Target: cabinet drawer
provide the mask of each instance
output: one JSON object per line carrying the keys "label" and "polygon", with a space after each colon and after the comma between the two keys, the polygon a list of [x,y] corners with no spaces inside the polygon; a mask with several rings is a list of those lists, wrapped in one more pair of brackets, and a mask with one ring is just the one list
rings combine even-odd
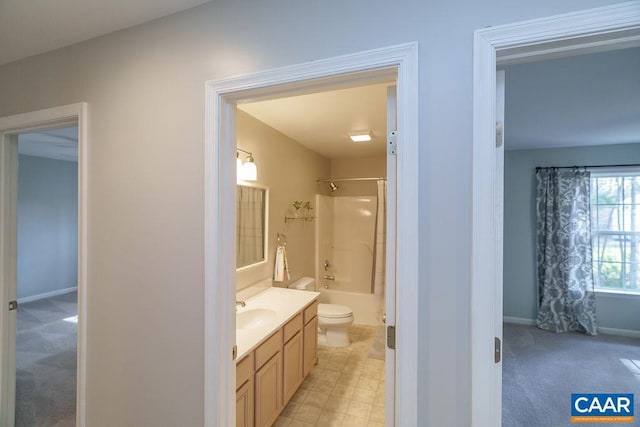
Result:
{"label": "cabinet drawer", "polygon": [[304,309],[304,323],[305,325],[312,319],[317,316],[318,304],[317,299]]}
{"label": "cabinet drawer", "polygon": [[291,320],[284,326],[284,343],[288,342],[296,333],[302,330],[303,324],[303,313],[299,313]]}
{"label": "cabinet drawer", "polygon": [[268,360],[282,348],[283,340],[283,336],[282,329],[280,329],[270,337],[255,350],[255,369],[257,370],[261,368]]}
{"label": "cabinet drawer", "polygon": [[253,368],[253,364],[254,358],[253,353],[250,353],[241,360],[236,364],[236,387],[238,388],[244,384],[247,380],[253,376],[254,372]]}

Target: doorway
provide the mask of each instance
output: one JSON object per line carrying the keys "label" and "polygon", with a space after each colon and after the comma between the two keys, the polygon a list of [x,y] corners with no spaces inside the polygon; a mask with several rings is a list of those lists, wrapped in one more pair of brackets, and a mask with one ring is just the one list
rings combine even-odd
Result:
{"label": "doorway", "polygon": [[640,41],[640,9],[636,1],[616,5],[525,22],[476,30],[474,54],[473,204],[472,271],[471,299],[472,303],[471,334],[472,346],[472,417],[475,425],[500,425],[502,421],[501,406],[501,381],[502,367],[500,362],[502,330],[502,255],[503,157],[500,151],[496,152],[496,66],[535,59],[547,59],[637,45]]}
{"label": "doorway", "polygon": [[[16,306],[19,278],[18,229],[17,218],[19,205],[18,192],[18,145],[19,135],[31,132],[41,132],[45,129],[60,128],[76,124],[78,164],[76,171],[77,189],[77,213],[76,230],[77,260],[74,277],[77,281],[77,349],[62,356],[67,369],[75,363],[75,394],[69,405],[75,409],[75,416],[71,415],[72,422],[79,426],[85,426],[86,374],[86,291],[87,283],[86,270],[87,202],[86,197],[87,153],[86,149],[87,131],[87,104],[80,103],[0,118],[0,159],[2,163],[0,209],[0,235],[2,259],[0,270],[2,281],[0,288],[0,331],[2,335],[0,353],[0,425],[13,426],[16,422],[15,414],[16,402],[16,354],[17,314]],[[61,313],[60,307],[65,305],[70,310],[73,302],[64,300],[64,292],[70,289],[42,290],[35,295],[49,297],[57,297],[62,300],[48,304],[55,306],[58,302],[57,311]],[[64,316],[61,321],[67,323],[74,322],[73,316]],[[33,302],[32,295],[21,301],[27,306]],[[39,312],[40,316],[46,320],[47,314]],[[69,355],[75,362],[69,362]]]}
{"label": "doorway", "polygon": [[[399,413],[408,424],[417,424],[416,379],[414,373],[417,368],[417,330],[410,326],[417,324],[417,305],[414,297],[417,293],[417,243],[413,237],[417,224],[417,211],[414,207],[417,191],[417,44],[409,44],[330,59],[207,84],[207,120],[205,156],[205,346],[205,425],[232,425],[235,418],[235,400],[234,367],[231,350],[235,340],[233,301],[235,297],[235,257],[228,252],[229,242],[235,242],[233,222],[235,217],[235,107],[237,103],[275,98],[330,88],[346,87],[388,79],[389,73],[397,76],[398,98],[398,127],[403,130],[398,141],[397,170],[398,191],[396,201],[389,196],[389,206],[396,205],[397,221],[397,264],[391,268],[393,281],[397,284],[395,306],[387,308],[387,326],[396,326],[396,341],[395,362],[391,371],[396,380],[387,386],[396,388],[393,404],[387,403],[387,414],[396,412],[389,424],[396,425]],[[402,313],[396,309],[397,305],[403,307]]]}

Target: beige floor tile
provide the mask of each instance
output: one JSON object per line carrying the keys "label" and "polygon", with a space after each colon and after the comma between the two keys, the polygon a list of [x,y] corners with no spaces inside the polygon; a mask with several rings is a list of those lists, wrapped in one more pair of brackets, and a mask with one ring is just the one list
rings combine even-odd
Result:
{"label": "beige floor tile", "polygon": [[329,394],[315,391],[310,391],[305,399],[303,404],[306,405],[314,406],[319,408],[323,408],[329,397]]}
{"label": "beige floor tile", "polygon": [[276,421],[273,427],[286,427],[290,425],[291,419],[283,416],[280,416]]}
{"label": "beige floor tile", "polygon": [[317,424],[313,423],[306,422],[299,420],[294,419],[290,421],[290,423],[286,426],[289,427],[313,427]]}
{"label": "beige floor tile", "polygon": [[346,412],[347,415],[369,419],[372,409],[372,404],[355,401],[352,400]]}
{"label": "beige floor tile", "polygon": [[350,400],[342,399],[338,399],[330,398],[326,403],[324,409],[325,411],[329,411],[341,413],[346,413],[348,409],[351,402]]}
{"label": "beige floor tile", "polygon": [[345,415],[346,414],[334,412],[324,411],[317,420],[316,425],[320,427],[337,427],[341,426]]}
{"label": "beige floor tile", "polygon": [[376,396],[376,391],[367,389],[356,388],[353,393],[351,399],[357,401],[365,403],[373,404]]}
{"label": "beige floor tile", "polygon": [[374,405],[371,412],[370,419],[373,421],[377,422],[384,423],[385,419],[385,409],[384,405]]}
{"label": "beige floor tile", "polygon": [[321,408],[319,408],[305,404],[301,404],[293,418],[296,421],[303,421],[303,422],[315,424],[320,415],[322,411]]}
{"label": "beige floor tile", "polygon": [[379,380],[375,379],[369,378],[362,376],[359,381],[356,387],[357,388],[367,389],[375,391],[378,389]]}
{"label": "beige floor tile", "polygon": [[302,388],[299,388],[293,396],[291,397],[290,402],[301,403],[305,400],[306,397],[309,392],[310,391]]}
{"label": "beige floor tile", "polygon": [[341,384],[337,383],[331,394],[331,398],[342,399],[350,399],[354,392],[355,386],[351,385]]}
{"label": "beige floor tile", "polygon": [[327,394],[330,394],[333,390],[334,386],[335,388],[336,383],[335,381],[331,381],[320,379],[322,380],[319,380],[312,386],[311,391],[319,392]]}
{"label": "beige floor tile", "polygon": [[299,404],[295,402],[289,402],[285,407],[280,415],[289,418],[293,418],[298,409],[301,404]]}
{"label": "beige floor tile", "polygon": [[371,421],[367,419],[349,415],[346,415],[344,419],[343,420],[342,426],[347,427],[369,427]]}

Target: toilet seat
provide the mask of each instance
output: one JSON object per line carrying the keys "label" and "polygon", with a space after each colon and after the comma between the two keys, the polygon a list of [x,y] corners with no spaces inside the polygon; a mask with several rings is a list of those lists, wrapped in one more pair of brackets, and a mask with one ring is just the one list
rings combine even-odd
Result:
{"label": "toilet seat", "polygon": [[351,308],[343,305],[333,304],[326,304],[320,303],[318,306],[318,316],[328,318],[346,318],[352,316],[352,312]]}

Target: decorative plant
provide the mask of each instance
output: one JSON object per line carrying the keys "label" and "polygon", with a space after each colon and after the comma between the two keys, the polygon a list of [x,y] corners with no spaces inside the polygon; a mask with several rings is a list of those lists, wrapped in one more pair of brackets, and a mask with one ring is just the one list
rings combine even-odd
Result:
{"label": "decorative plant", "polygon": [[306,211],[305,217],[309,215],[311,210],[313,209],[310,201],[307,201],[297,200],[292,203],[292,205],[295,210],[295,215],[297,216],[300,211]]}

